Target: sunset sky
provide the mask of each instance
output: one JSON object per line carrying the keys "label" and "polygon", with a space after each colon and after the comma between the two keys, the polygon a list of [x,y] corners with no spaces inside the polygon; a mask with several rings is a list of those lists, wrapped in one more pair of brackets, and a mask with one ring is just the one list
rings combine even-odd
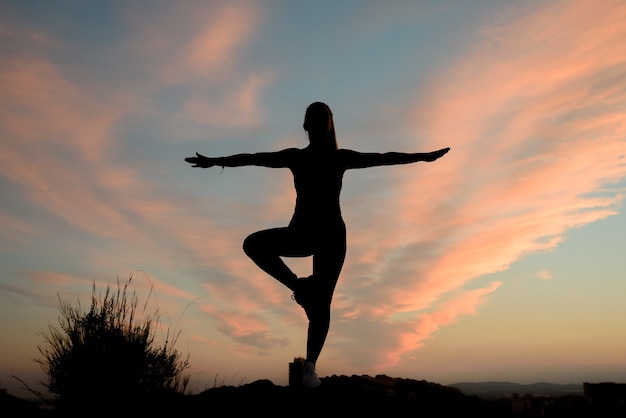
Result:
{"label": "sunset sky", "polygon": [[[290,171],[255,167],[198,169],[183,162],[197,151],[210,156],[307,146],[302,120],[309,103],[322,100],[332,108],[340,147],[364,151],[426,152],[450,146],[451,152],[437,162],[349,171],[344,178],[342,208],[348,231],[348,254],[333,302],[331,330],[317,367],[319,375],[387,375],[442,383],[494,380],[566,383],[626,381],[626,211],[626,1],[596,0],[232,1],[0,1],[0,386],[17,395],[25,395],[11,374],[33,384],[45,376],[36,362],[42,331],[58,323],[59,299],[88,305],[93,282],[99,290],[133,276],[131,288],[161,314],[158,335],[181,331],[176,348],[190,355],[191,391],[200,392],[217,381],[235,385],[265,378],[286,386],[289,361],[305,355],[306,317],[287,289],[258,269],[241,250],[243,238],[257,230],[286,225],[295,204]],[[310,259],[286,260],[301,277],[310,275]]]}

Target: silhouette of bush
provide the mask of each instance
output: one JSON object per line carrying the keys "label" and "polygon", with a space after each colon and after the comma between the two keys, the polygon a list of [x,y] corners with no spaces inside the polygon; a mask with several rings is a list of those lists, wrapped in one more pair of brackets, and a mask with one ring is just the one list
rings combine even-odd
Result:
{"label": "silhouette of bush", "polygon": [[128,288],[133,275],[122,285],[117,280],[117,290],[112,291],[108,285],[103,295],[96,293],[95,282],[93,286],[90,309],[84,311],[79,302],[75,305],[60,299],[59,328],[49,325],[47,333],[41,333],[45,343],[38,348],[44,359],[38,360],[48,379],[41,383],[56,396],[55,401],[59,409],[83,408],[86,404],[92,409],[137,404],[164,393],[178,390],[185,379],[181,379],[181,373],[189,367],[188,358],[181,359],[181,354],[174,348],[178,335],[169,340],[169,330],[165,336],[165,342],[159,347],[155,342],[155,326],[159,325],[157,312],[146,316],[146,303],[141,316],[137,315],[138,298],[135,293],[129,294]]}

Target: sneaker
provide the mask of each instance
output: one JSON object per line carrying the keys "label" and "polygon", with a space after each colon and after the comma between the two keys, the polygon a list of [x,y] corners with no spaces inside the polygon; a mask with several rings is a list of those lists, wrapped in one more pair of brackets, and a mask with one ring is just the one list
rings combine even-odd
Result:
{"label": "sneaker", "polygon": [[298,291],[294,291],[291,298],[304,308],[306,311],[307,306],[311,303],[315,296],[311,293],[315,290],[312,286],[315,282],[310,281],[313,276],[308,276],[310,277],[300,279],[302,282],[300,289]]}
{"label": "sneaker", "polygon": [[311,388],[316,388],[320,386],[321,382],[316,373],[314,364],[311,362],[306,362],[304,366],[303,373],[303,386]]}

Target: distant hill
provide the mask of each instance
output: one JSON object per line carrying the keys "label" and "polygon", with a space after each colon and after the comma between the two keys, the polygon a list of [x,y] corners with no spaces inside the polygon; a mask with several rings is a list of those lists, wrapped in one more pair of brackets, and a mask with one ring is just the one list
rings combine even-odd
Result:
{"label": "distant hill", "polygon": [[556,384],[544,382],[540,382],[531,384],[521,384],[504,381],[494,381],[492,382],[465,382],[455,383],[447,386],[461,390],[464,394],[489,399],[508,397],[515,392],[520,395],[529,394],[535,396],[561,396],[568,395],[583,396],[583,384]]}

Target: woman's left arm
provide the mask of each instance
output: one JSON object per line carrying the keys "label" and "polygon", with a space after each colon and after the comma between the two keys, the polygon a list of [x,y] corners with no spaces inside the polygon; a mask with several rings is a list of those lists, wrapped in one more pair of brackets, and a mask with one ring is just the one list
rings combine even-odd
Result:
{"label": "woman's left arm", "polygon": [[244,153],[220,157],[207,157],[197,152],[195,157],[184,158],[186,162],[193,164],[192,167],[196,167],[207,168],[215,166],[228,167],[253,166],[261,166],[275,168],[287,167],[293,149],[285,149],[285,150],[274,152]]}
{"label": "woman's left arm", "polygon": [[445,148],[436,151],[425,153],[404,153],[398,152],[376,153],[364,153],[348,150],[342,150],[348,169],[381,166],[405,164],[413,163],[422,161],[427,162],[435,161],[445,155],[451,148]]}

